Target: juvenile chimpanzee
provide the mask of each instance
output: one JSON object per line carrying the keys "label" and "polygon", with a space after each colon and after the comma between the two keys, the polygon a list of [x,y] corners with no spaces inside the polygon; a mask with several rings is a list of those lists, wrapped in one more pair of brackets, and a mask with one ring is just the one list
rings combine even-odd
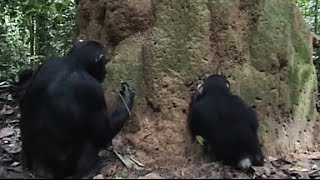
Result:
{"label": "juvenile chimpanzee", "polygon": [[188,124],[190,132],[193,138],[198,135],[204,139],[205,152],[209,153],[210,158],[228,165],[230,165],[238,169],[246,170],[252,166],[259,166],[263,165],[263,156],[257,134],[258,124],[256,115],[254,110],[247,106],[241,98],[231,93],[229,88],[230,85],[228,81],[223,75],[215,74],[206,78],[202,84],[198,85],[198,92],[191,100],[188,118]]}
{"label": "juvenile chimpanzee", "polygon": [[20,123],[22,143],[22,158],[23,166],[38,175],[45,175],[46,177],[61,178],[69,177],[76,178],[87,176],[87,173],[96,167],[99,160],[98,155],[98,151],[109,143],[122,128],[126,120],[129,119],[129,111],[132,109],[135,93],[127,83],[122,83],[119,91],[120,95],[114,111],[110,112],[105,101],[103,89],[101,85],[105,77],[105,66],[108,61],[108,55],[104,48],[100,43],[93,41],[80,41],[75,44],[67,55],[62,57],[51,57],[44,62],[34,74],[30,84],[26,91],[21,104],[21,119]]}

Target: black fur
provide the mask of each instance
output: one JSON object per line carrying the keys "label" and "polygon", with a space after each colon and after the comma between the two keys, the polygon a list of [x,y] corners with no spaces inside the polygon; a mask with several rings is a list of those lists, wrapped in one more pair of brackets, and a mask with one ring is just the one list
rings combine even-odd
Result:
{"label": "black fur", "polygon": [[238,168],[238,163],[245,158],[250,158],[252,165],[257,166],[263,165],[263,156],[257,134],[258,127],[258,123],[255,111],[246,105],[242,99],[235,95],[231,94],[229,87],[229,83],[223,75],[212,75],[206,78],[202,86],[202,92],[192,97],[188,119],[189,130],[193,138],[199,134],[205,141],[205,147],[207,151],[212,159]]}
{"label": "black fur", "polygon": [[[100,44],[94,41],[79,41],[71,50],[68,55],[61,57],[52,57],[47,59],[34,74],[20,104],[21,112],[21,119],[20,123],[22,143],[22,150],[23,166],[38,175],[49,175],[54,178],[75,177],[82,177],[97,165],[98,159],[98,151],[109,143],[120,130],[123,126],[125,121],[129,118],[129,114],[125,106],[120,97],[116,105],[114,112],[109,112],[105,100],[104,93],[101,83],[104,79],[106,73],[105,68],[107,61],[107,54],[104,47]],[[134,93],[127,83],[122,83],[120,92],[130,110],[133,105]]]}

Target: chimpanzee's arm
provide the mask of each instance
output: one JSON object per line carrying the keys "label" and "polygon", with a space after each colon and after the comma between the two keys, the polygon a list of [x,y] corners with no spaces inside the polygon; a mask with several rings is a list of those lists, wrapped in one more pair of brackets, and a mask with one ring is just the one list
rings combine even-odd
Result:
{"label": "chimpanzee's arm", "polygon": [[112,127],[112,128],[115,132],[119,132],[120,130],[123,126],[125,121],[129,118],[131,114],[131,110],[133,105],[133,101],[135,94],[131,88],[127,83],[121,83],[121,89],[119,90],[118,99],[115,106],[114,110],[110,113],[109,118],[110,116],[110,123]]}
{"label": "chimpanzee's arm", "polygon": [[[126,106],[131,110],[133,103],[134,96],[135,94],[127,84],[122,84],[121,90],[119,91],[122,96],[125,102],[119,97],[117,104],[113,112],[109,112],[105,100],[103,90],[99,87],[92,88],[91,86],[91,90],[88,90],[85,96],[82,96],[82,100],[86,98],[86,103],[88,107],[92,112],[90,112],[90,118],[88,126],[90,127],[89,133],[90,139],[92,139],[97,146],[103,146],[108,143],[119,133],[125,122],[125,121],[129,119],[129,112],[126,107]],[[124,102],[127,104],[125,106]]]}
{"label": "chimpanzee's arm", "polygon": [[198,92],[193,92],[191,95],[190,101],[189,104],[189,109],[191,109],[196,102],[200,99],[201,94]]}

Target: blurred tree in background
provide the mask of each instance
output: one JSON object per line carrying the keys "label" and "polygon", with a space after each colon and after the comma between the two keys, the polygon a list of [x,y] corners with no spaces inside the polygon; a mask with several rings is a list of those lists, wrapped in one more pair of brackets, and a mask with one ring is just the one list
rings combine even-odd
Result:
{"label": "blurred tree in background", "polygon": [[35,68],[42,61],[45,56],[58,55],[65,54],[64,50],[69,46],[72,40],[74,29],[75,4],[73,0],[23,0],[19,1],[5,0],[1,0],[0,3],[0,71],[0,81],[4,80],[11,81],[20,70],[27,68]]}
{"label": "blurred tree in background", "polygon": [[310,28],[316,35],[317,33],[318,35],[320,26],[319,19],[319,0],[296,0],[296,2],[301,12]]}

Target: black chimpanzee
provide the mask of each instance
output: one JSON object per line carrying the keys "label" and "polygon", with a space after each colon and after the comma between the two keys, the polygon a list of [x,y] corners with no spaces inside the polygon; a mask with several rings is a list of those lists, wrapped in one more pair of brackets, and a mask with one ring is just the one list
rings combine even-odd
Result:
{"label": "black chimpanzee", "polygon": [[99,43],[95,41],[84,41],[82,40],[77,42],[66,56],[60,57],[52,57],[47,59],[34,74],[21,102],[21,119],[20,123],[22,143],[22,160],[23,166],[38,175],[46,175],[46,177],[61,178],[69,177],[76,178],[87,176],[88,172],[95,168],[99,161],[98,151],[109,143],[122,128],[126,120],[129,119],[129,112],[132,108],[135,94],[131,87],[126,83],[121,83],[119,99],[112,113],[108,108],[104,96],[104,91],[101,85],[105,77],[106,72],[105,67],[109,59],[105,48]]}
{"label": "black chimpanzee", "polygon": [[201,136],[204,140],[204,144],[205,152],[209,153],[210,159],[222,162],[227,165],[244,170],[248,169],[252,166],[259,166],[263,165],[263,156],[257,134],[258,124],[257,118],[254,110],[247,106],[241,98],[235,95],[230,92],[230,85],[227,79],[223,75],[215,74],[206,78],[202,84],[198,85],[198,92],[191,99],[188,117],[188,124],[189,130],[194,140],[196,136]]}

